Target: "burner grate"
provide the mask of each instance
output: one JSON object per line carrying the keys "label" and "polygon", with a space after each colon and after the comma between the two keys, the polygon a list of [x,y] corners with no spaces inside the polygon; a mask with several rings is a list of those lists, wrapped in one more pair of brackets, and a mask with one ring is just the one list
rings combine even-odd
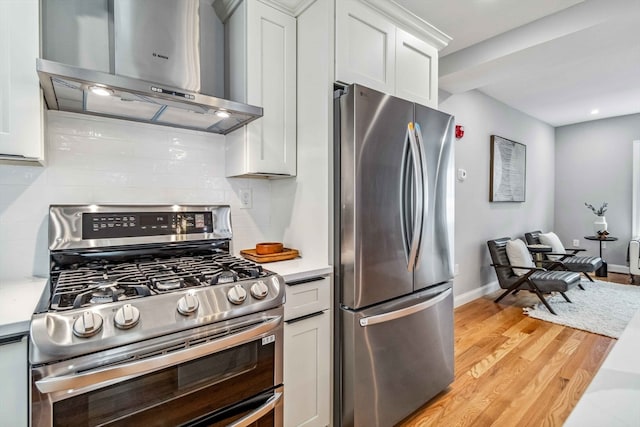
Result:
{"label": "burner grate", "polygon": [[119,262],[95,261],[52,273],[52,285],[54,290],[52,294],[50,309],[54,311],[74,309],[97,304],[102,304],[170,292],[192,287],[216,285],[269,276],[271,273],[265,270],[261,266],[250,261],[237,258],[225,253],[216,252],[208,255],[184,256],[169,258],[142,259]]}

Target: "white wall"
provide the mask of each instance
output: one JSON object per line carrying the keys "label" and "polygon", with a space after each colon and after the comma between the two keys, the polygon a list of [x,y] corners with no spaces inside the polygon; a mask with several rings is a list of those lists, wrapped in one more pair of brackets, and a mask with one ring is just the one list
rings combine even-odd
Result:
{"label": "white wall", "polygon": [[619,238],[618,242],[607,242],[607,248],[603,250],[603,256],[608,263],[610,270],[625,271],[626,265],[627,246],[631,237],[632,216],[632,141],[640,138],[640,114],[629,115],[592,121],[556,128],[555,134],[556,144],[556,168],[555,221],[556,231],[565,245],[576,239],[580,239],[580,246],[585,249],[592,255],[598,255],[598,242],[584,240],[585,235],[594,235],[593,222],[596,218],[592,212],[584,206],[585,201],[597,207],[606,201],[610,205],[605,215],[611,235]]}
{"label": "white wall", "polygon": [[333,139],[332,93],[333,77],[333,1],[317,0],[298,17],[297,34],[297,177],[272,181],[272,206],[273,234],[283,239],[286,246],[299,249],[302,257],[315,260],[320,263],[333,263],[329,258],[330,197],[329,190],[332,177],[329,162]]}
{"label": "white wall", "polygon": [[[0,165],[0,279],[35,275],[48,276],[47,221],[49,204],[138,204],[230,204],[232,208],[233,248],[236,253],[241,249],[254,247],[256,242],[272,239],[270,211],[271,206],[270,181],[255,179],[225,179],[224,174],[224,136],[206,133],[51,111],[47,113],[47,167],[41,167]],[[239,188],[252,188],[253,209],[240,209],[238,194]]]}
{"label": "white wall", "polygon": [[[481,287],[496,281],[495,274],[490,262],[486,241],[492,239],[506,236],[523,238],[525,232],[537,229],[548,230],[553,227],[554,195],[554,128],[505,105],[477,91],[454,95],[441,95],[440,110],[455,115],[457,123],[465,127],[465,138],[456,141],[456,168],[466,169],[468,177],[464,182],[456,182],[455,231],[455,261],[459,266],[459,273],[454,280],[454,291],[458,305],[481,295],[483,291]],[[489,195],[490,138],[492,134],[525,144],[527,148],[526,191],[526,201],[522,203],[490,203]]]}

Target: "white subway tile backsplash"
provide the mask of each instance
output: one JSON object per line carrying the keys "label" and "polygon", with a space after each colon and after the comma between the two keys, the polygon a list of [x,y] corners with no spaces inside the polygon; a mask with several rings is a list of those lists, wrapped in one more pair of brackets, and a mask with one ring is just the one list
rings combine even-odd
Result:
{"label": "white subway tile backsplash", "polygon": [[[270,181],[258,179],[227,179],[224,175],[225,162],[224,137],[220,135],[58,112],[47,112],[47,163],[46,167],[0,166],[0,279],[32,275],[47,275],[48,263],[47,218],[49,204],[230,204],[232,208],[232,220],[234,235],[233,247],[236,253],[241,249],[253,247],[269,235],[270,222]],[[238,195],[239,188],[252,188],[253,209],[241,210]]]}

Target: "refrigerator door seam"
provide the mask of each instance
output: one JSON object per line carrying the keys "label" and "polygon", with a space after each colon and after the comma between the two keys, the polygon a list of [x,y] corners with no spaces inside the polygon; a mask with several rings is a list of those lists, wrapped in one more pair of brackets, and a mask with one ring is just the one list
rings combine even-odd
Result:
{"label": "refrigerator door seam", "polygon": [[420,253],[423,234],[424,220],[425,213],[423,209],[429,209],[429,200],[428,171],[424,150],[424,142],[420,125],[415,122],[415,131],[417,139],[417,147],[419,152],[420,172],[421,170],[420,176],[422,184],[421,194],[423,198],[421,209],[417,213],[420,218],[420,228],[417,232],[420,237],[418,240],[418,247],[416,257],[416,264],[417,264]]}
{"label": "refrigerator door seam", "polygon": [[439,303],[452,293],[452,289],[450,288],[428,300],[412,306],[386,313],[363,318],[359,320],[360,327],[364,327],[382,323],[408,316],[415,313],[425,310]]}

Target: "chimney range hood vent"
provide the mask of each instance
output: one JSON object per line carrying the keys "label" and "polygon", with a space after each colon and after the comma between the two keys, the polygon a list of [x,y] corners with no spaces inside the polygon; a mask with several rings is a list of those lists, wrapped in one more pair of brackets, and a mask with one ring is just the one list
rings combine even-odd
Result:
{"label": "chimney range hood vent", "polygon": [[264,112],[262,108],[166,86],[133,78],[75,67],[37,58],[37,70],[48,109],[94,115],[222,134],[226,134],[262,116]]}
{"label": "chimney range hood vent", "polygon": [[[201,93],[203,87],[212,87],[212,79],[221,79],[223,66],[210,54],[224,44],[210,29],[217,24],[210,21],[215,15],[211,6],[201,0],[110,0],[104,3],[99,2],[44,0],[43,32],[45,39],[44,59],[37,59],[36,66],[47,107],[51,109],[216,133],[226,134],[262,116],[262,108]],[[85,34],[74,34],[69,28],[94,32]],[[92,26],[86,25],[82,22],[90,14]],[[72,8],[65,14],[62,6]],[[101,26],[109,31],[97,31]],[[85,14],[74,13],[81,9]],[[93,7],[87,15],[87,7]],[[66,37],[68,43],[60,43]]]}

